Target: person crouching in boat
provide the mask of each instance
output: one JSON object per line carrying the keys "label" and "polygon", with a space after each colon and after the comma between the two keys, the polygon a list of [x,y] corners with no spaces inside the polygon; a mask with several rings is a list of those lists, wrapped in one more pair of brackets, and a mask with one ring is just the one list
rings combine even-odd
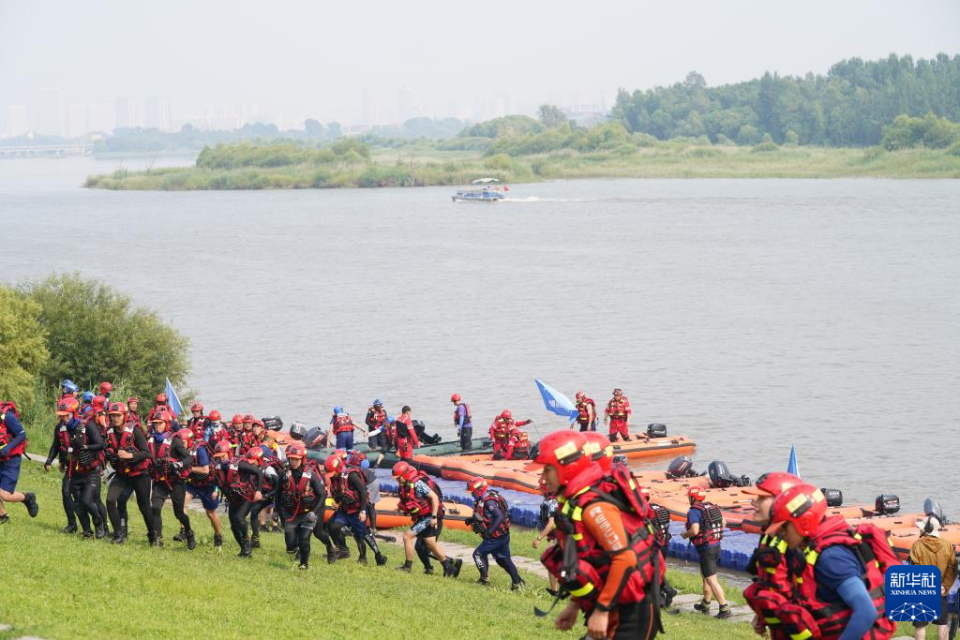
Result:
{"label": "person crouching in boat", "polygon": [[489,488],[487,482],[479,477],[467,482],[467,488],[474,498],[473,516],[466,521],[483,540],[473,553],[473,559],[480,573],[480,577],[477,583],[484,586],[489,586],[489,556],[492,555],[499,566],[507,572],[511,579],[511,590],[519,590],[525,583],[520,577],[510,553],[510,522],[509,507],[503,497],[497,492]]}
{"label": "person crouching in boat", "polygon": [[664,572],[664,562],[648,526],[653,514],[639,490],[639,485],[624,465],[613,465],[609,473],[605,473],[599,462],[594,460],[584,434],[567,430],[548,434],[534,447],[533,460],[543,466],[542,477],[547,490],[557,492],[560,507],[555,517],[557,542],[546,549],[541,559],[549,572],[560,579],[562,589],[571,595],[571,601],[556,619],[556,628],[563,630],[571,630],[581,610],[585,614],[588,636],[595,639],[608,638],[619,640],[652,639],[662,630],[659,617],[658,594]]}
{"label": "person crouching in boat", "polygon": [[524,460],[528,458],[530,451],[531,444],[527,432],[522,430],[514,423],[510,429],[505,458],[509,460]]}
{"label": "person crouching in boat", "polygon": [[404,533],[403,539],[405,552],[405,562],[398,570],[411,572],[414,552],[423,564],[425,574],[432,574],[433,570],[430,558],[435,557],[441,562],[444,577],[458,577],[462,566],[462,560],[455,560],[447,556],[438,541],[443,525],[444,510],[441,491],[429,476],[406,463],[400,460],[394,467],[392,473],[398,484],[399,510],[410,517],[413,523],[410,529]]}
{"label": "person crouching in boat", "polygon": [[890,639],[896,631],[896,624],[885,616],[884,575],[887,567],[900,564],[883,530],[872,524],[851,525],[840,515],[826,517],[827,503],[820,489],[810,484],[797,484],[783,491],[775,500],[772,507],[772,524],[766,531],[767,536],[780,535],[790,549],[798,551],[790,557],[786,578],[788,586],[778,584],[779,590],[790,588],[791,596],[787,602],[778,604],[777,615],[789,637],[796,638],[816,637],[827,640],[870,638],[874,640]]}
{"label": "person crouching in boat", "polygon": [[494,420],[490,427],[489,432],[493,447],[493,460],[501,460],[507,457],[509,448],[511,430],[515,429],[515,427],[524,426],[530,423],[530,420],[518,421],[514,420],[510,409],[504,409]]}
{"label": "person crouching in boat", "polygon": [[[787,640],[788,638],[777,615],[777,607],[791,596],[787,578],[789,549],[786,541],[778,535],[764,535],[760,537],[757,549],[753,552],[748,566],[753,582],[744,592],[748,603],[755,612],[752,624],[754,631],[761,636],[769,629],[771,640]],[[802,482],[797,476],[784,472],[772,472],[761,475],[753,486],[742,489],[743,493],[754,496],[751,503],[754,508],[753,521],[764,530],[770,525],[771,508],[776,498],[787,489]]]}
{"label": "person crouching in boat", "polygon": [[613,390],[613,397],[608,403],[605,411],[604,424],[609,427],[609,439],[613,442],[617,441],[618,436],[622,437],[624,441],[630,440],[629,431],[629,423],[632,411],[629,401],[623,394],[622,390],[618,388]]}

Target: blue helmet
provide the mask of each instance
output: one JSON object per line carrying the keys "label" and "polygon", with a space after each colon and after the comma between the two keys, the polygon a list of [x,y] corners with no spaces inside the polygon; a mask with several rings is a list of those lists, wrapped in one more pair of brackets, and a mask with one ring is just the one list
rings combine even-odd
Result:
{"label": "blue helmet", "polygon": [[92,402],[92,401],[95,396],[94,392],[89,391],[87,391],[82,394],[82,400],[85,402]]}
{"label": "blue helmet", "polygon": [[61,382],[61,387],[66,391],[70,393],[76,393],[79,391],[79,387],[69,379],[64,379],[62,383]]}
{"label": "blue helmet", "polygon": [[333,410],[334,414],[340,414],[344,413],[344,410],[342,406],[335,406]]}
{"label": "blue helmet", "polygon": [[374,406],[378,407],[383,405],[382,399],[378,398],[376,398],[373,403]]}
{"label": "blue helmet", "polygon": [[395,421],[395,417],[393,416],[388,415],[387,417],[387,421],[390,423],[396,422]]}

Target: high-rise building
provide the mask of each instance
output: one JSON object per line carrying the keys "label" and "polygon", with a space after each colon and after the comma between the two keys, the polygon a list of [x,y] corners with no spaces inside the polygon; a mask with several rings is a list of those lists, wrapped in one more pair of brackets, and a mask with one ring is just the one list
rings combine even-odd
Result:
{"label": "high-rise building", "polygon": [[413,106],[413,90],[408,86],[402,86],[398,91],[398,122],[401,124],[414,117]]}
{"label": "high-rise building", "polygon": [[6,113],[6,124],[5,128],[7,137],[16,137],[24,135],[29,132],[29,124],[27,116],[27,108],[23,105],[8,105]]}
{"label": "high-rise building", "polygon": [[154,128],[163,131],[169,130],[171,125],[171,116],[169,104],[164,98],[158,97],[149,97],[145,99],[144,108],[144,115],[143,126],[146,128]]}
{"label": "high-rise building", "polygon": [[88,115],[87,105],[80,103],[68,103],[66,111],[66,135],[70,138],[81,136],[89,132]]}
{"label": "high-rise building", "polygon": [[63,92],[61,88],[47,88],[38,90],[36,120],[34,128],[37,133],[42,135],[63,136],[65,132],[65,112]]}
{"label": "high-rise building", "polygon": [[135,102],[129,98],[115,98],[115,129],[135,128],[138,124],[137,110]]}
{"label": "high-rise building", "polygon": [[92,103],[88,105],[88,129],[91,132],[106,133],[112,133],[116,126],[115,105],[111,103]]}
{"label": "high-rise building", "polygon": [[362,95],[362,104],[363,124],[369,127],[379,126],[380,122],[380,114],[379,105],[376,99],[376,95],[371,89],[367,88]]}

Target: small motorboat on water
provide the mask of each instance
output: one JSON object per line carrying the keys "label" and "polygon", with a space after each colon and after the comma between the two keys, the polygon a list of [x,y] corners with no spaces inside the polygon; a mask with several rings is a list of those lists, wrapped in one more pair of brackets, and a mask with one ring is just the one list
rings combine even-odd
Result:
{"label": "small motorboat on water", "polygon": [[453,202],[463,201],[466,202],[496,202],[504,198],[504,192],[509,190],[505,184],[502,189],[496,184],[500,181],[495,178],[480,178],[472,182],[473,185],[480,185],[479,188],[471,188],[459,189],[452,197]]}

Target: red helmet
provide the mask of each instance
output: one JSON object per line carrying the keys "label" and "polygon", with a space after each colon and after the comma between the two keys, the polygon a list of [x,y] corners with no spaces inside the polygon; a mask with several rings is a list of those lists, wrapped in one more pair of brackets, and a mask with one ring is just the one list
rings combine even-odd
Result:
{"label": "red helmet", "polygon": [[156,403],[159,404],[166,404],[168,400],[166,395],[165,393],[161,393],[156,396]]}
{"label": "red helmet", "polygon": [[790,522],[801,536],[807,537],[812,535],[822,521],[827,511],[827,503],[820,489],[810,484],[801,483],[788,488],[779,495],[774,502],[771,511],[773,524],[767,529],[767,533],[773,533],[780,529],[784,522]]}
{"label": "red helmet", "polygon": [[460,402],[462,398],[460,394],[456,393],[453,393],[451,397],[451,402],[456,403]]}
{"label": "red helmet", "polygon": [[135,396],[132,396],[127,399],[127,403],[128,405],[132,403],[139,403],[139,399]]}
{"label": "red helmet", "polygon": [[56,413],[61,416],[70,415],[76,416],[79,410],[79,402],[73,396],[63,399],[57,406]]}
{"label": "red helmet", "polygon": [[481,478],[474,478],[467,482],[467,488],[474,497],[479,498],[485,492],[488,487],[487,481]]}
{"label": "red helmet", "polygon": [[171,415],[165,410],[161,410],[156,412],[150,422],[158,422],[169,423],[171,420]]}
{"label": "red helmet", "polygon": [[706,496],[706,493],[704,489],[698,486],[692,486],[687,490],[687,495],[691,500],[696,502],[705,500]]}
{"label": "red helmet", "polygon": [[257,427],[264,428],[265,425],[264,425],[263,421],[257,419],[253,421],[252,425],[253,427]]}
{"label": "red helmet", "polygon": [[286,454],[287,458],[298,458],[303,459],[306,455],[306,448],[302,442],[293,442],[287,446],[286,450]]}
{"label": "red helmet", "polygon": [[202,415],[203,410],[203,406],[200,402],[196,402],[191,405],[190,410],[191,412],[195,411],[199,411]]}
{"label": "red helmet", "polygon": [[586,442],[583,448],[584,452],[590,455],[592,460],[599,463],[602,469],[605,473],[609,471],[612,465],[613,457],[613,448],[612,444],[608,438],[600,433],[596,432],[582,432]]}
{"label": "red helmet", "polygon": [[100,383],[99,388],[101,394],[105,396],[109,394],[113,389],[113,384],[107,381],[105,381]]}
{"label": "red helmet", "polygon": [[264,455],[263,449],[259,446],[255,446],[247,451],[245,455],[246,459],[252,462],[257,463],[263,459]]}
{"label": "red helmet", "polygon": [[584,454],[583,449],[586,440],[583,433],[565,430],[547,434],[536,446],[533,458],[536,463],[553,466],[557,471],[561,486],[565,484],[594,463],[589,455]]}
{"label": "red helmet", "polygon": [[111,404],[107,413],[110,415],[123,415],[127,413],[127,408],[125,404],[120,402],[116,402]]}
{"label": "red helmet", "polygon": [[392,470],[392,477],[395,478],[402,478],[402,477],[410,467],[410,465],[404,461],[398,461],[394,466]]}
{"label": "red helmet", "polygon": [[256,419],[254,415],[250,414],[246,414],[242,416],[242,421],[245,423],[250,422],[248,423],[253,423]]}
{"label": "red helmet", "polygon": [[576,400],[581,400],[585,398],[585,393],[582,391],[578,391],[575,396]]}
{"label": "red helmet", "polygon": [[212,410],[209,415],[208,418],[213,422],[219,422],[222,418],[221,414],[220,412],[216,410]]}
{"label": "red helmet", "polygon": [[107,403],[107,397],[100,395],[96,395],[92,401],[92,405],[95,410],[105,410]]}
{"label": "red helmet", "polygon": [[232,452],[232,446],[230,442],[225,440],[220,440],[222,441],[218,442],[214,450],[214,456],[223,455],[230,455]]}
{"label": "red helmet", "polygon": [[327,457],[324,464],[327,471],[333,473],[341,473],[345,465],[343,458],[334,454]]}
{"label": "red helmet", "polygon": [[615,397],[624,395],[623,394],[622,389],[618,388],[617,388],[613,390],[613,396]]}
{"label": "red helmet", "polygon": [[751,495],[774,497],[778,496],[785,490],[802,482],[800,478],[792,474],[785,472],[772,472],[761,475],[753,486],[743,488],[743,493]]}
{"label": "red helmet", "polygon": [[402,476],[403,480],[409,483],[414,483],[418,480],[419,476],[419,472],[416,468],[410,467]]}
{"label": "red helmet", "polygon": [[231,421],[231,424],[237,426],[241,425],[243,421],[243,416],[240,414],[234,414]]}
{"label": "red helmet", "polygon": [[356,467],[360,465],[362,461],[366,459],[366,455],[362,452],[354,449],[348,453],[347,457],[347,461],[348,465]]}
{"label": "red helmet", "polygon": [[510,419],[512,418],[512,414],[510,410],[508,409],[504,409],[500,415],[500,417],[506,419]]}
{"label": "red helmet", "polygon": [[193,440],[193,433],[191,429],[187,428],[182,428],[176,432],[175,436],[181,439],[185,443],[191,443]]}

